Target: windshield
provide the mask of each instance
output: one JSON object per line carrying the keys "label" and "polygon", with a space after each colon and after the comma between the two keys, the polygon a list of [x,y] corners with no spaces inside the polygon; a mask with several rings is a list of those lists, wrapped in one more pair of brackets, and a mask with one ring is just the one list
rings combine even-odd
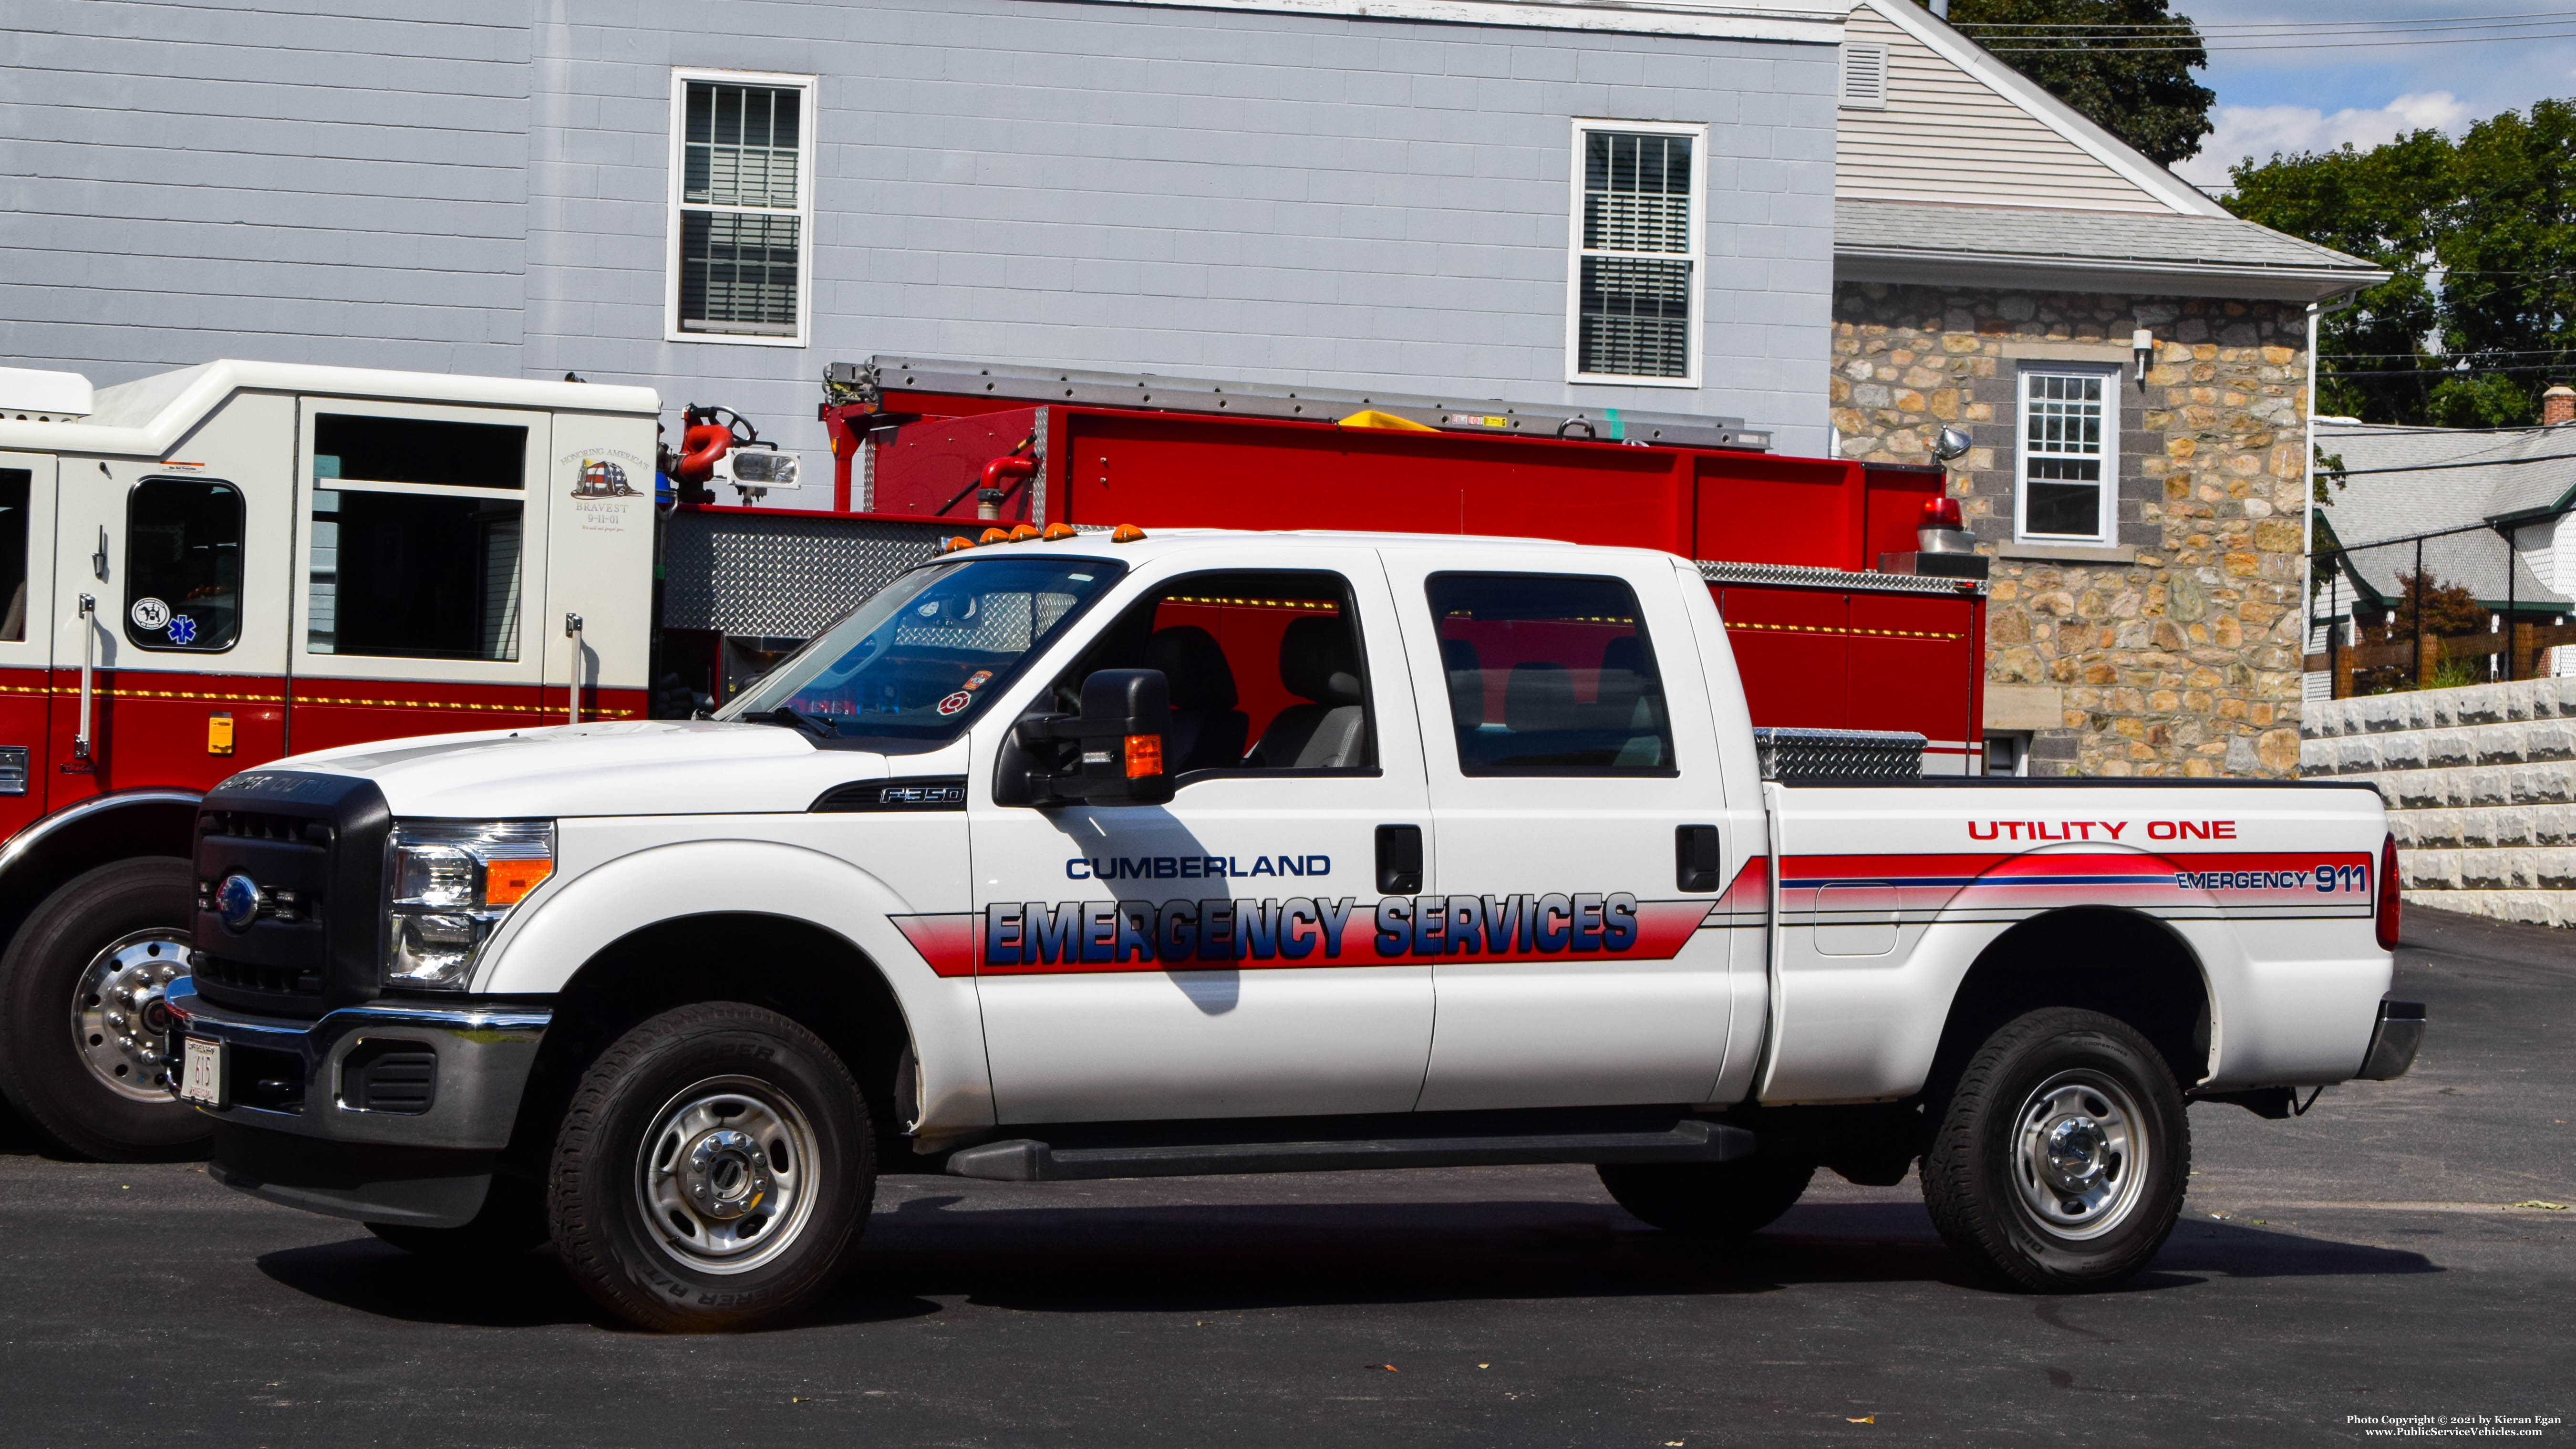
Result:
{"label": "windshield", "polygon": [[1023,667],[1124,573],[1124,565],[1093,558],[1044,555],[979,559],[927,566],[908,573],[790,656],[750,688],[714,713],[721,719],[791,718],[824,734],[918,740],[950,739],[978,715],[985,700],[999,694]]}

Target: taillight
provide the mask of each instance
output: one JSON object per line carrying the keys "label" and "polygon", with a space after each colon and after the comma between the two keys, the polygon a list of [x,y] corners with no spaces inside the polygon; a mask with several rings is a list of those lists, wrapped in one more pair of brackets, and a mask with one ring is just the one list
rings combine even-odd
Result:
{"label": "taillight", "polygon": [[2381,851],[2375,923],[2377,942],[2384,949],[2394,950],[2398,946],[2400,931],[2401,896],[2399,885],[2397,848],[2392,833],[2385,837]]}

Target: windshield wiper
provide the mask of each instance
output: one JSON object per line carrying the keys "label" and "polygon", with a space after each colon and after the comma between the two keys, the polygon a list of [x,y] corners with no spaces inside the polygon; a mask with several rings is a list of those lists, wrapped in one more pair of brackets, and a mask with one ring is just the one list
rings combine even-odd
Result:
{"label": "windshield wiper", "polygon": [[801,712],[787,706],[782,705],[765,711],[747,712],[737,717],[744,721],[789,726],[819,738],[834,738],[839,734],[837,726],[828,716]]}

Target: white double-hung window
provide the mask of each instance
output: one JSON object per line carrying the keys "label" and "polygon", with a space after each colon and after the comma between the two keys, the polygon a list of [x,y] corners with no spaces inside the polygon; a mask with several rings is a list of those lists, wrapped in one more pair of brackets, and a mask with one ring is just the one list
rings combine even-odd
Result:
{"label": "white double-hung window", "polygon": [[800,346],[804,341],[811,278],[814,77],[679,69],[673,75],[666,339]]}
{"label": "white double-hung window", "polygon": [[1577,120],[1574,125],[1573,207],[1569,277],[1568,370],[1569,381],[1696,387],[1700,384],[1700,268],[1706,127],[1698,125]]}
{"label": "white double-hung window", "polygon": [[2106,544],[2115,541],[2118,464],[2117,370],[2033,368],[2020,372],[2017,436],[2017,537],[2031,541]]}

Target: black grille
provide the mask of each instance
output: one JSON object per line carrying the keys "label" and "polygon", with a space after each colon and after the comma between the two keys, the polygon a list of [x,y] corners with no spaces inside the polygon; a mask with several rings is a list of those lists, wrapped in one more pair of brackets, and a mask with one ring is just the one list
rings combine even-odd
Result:
{"label": "black grille", "polygon": [[[383,796],[368,779],[263,769],[234,776],[210,792],[199,812],[193,864],[197,895],[192,971],[199,991],[217,1007],[258,1015],[311,1019],[330,1009],[371,999],[377,990],[377,902],[382,890],[383,844],[391,823]],[[246,929],[226,927],[215,909],[223,881],[238,873],[260,888],[260,909]]]}
{"label": "black grille", "polygon": [[432,1050],[415,1042],[361,1042],[343,1062],[340,1100],[352,1109],[401,1114],[426,1113],[434,1098],[437,1058]]}
{"label": "black grille", "polygon": [[200,991],[208,984],[244,992],[319,997],[325,989],[325,976],[318,962],[309,967],[294,965],[264,965],[201,952],[192,959],[191,970]]}

